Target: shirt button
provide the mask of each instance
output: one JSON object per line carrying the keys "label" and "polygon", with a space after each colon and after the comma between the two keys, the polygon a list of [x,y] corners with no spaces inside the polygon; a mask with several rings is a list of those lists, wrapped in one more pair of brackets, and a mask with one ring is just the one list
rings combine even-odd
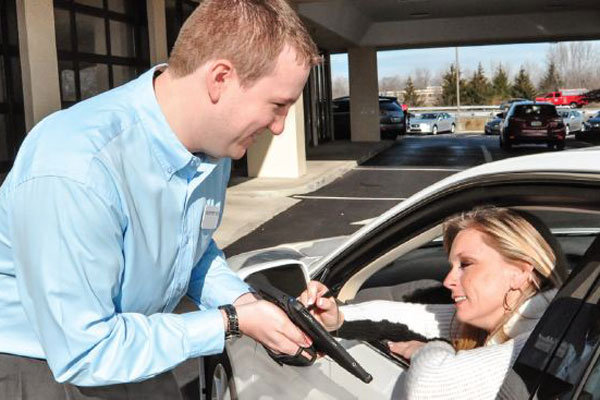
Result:
{"label": "shirt button", "polygon": [[168,167],[167,171],[169,172],[167,173],[173,173],[174,170],[172,169],[174,168]]}

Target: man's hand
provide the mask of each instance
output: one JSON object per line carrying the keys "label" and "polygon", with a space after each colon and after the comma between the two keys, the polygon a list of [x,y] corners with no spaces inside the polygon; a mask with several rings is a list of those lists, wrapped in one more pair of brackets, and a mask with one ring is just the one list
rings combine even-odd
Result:
{"label": "man's hand", "polygon": [[[240,330],[243,334],[248,336],[261,343],[273,351],[279,353],[292,355],[297,353],[299,347],[307,347],[312,345],[312,340],[307,336],[295,325],[291,321],[283,311],[273,304],[265,300],[256,300],[245,304],[238,305],[236,300],[236,309],[238,316]],[[310,359],[309,353],[303,353],[306,357]]]}
{"label": "man's hand", "polygon": [[390,351],[403,357],[408,360],[410,360],[414,353],[426,344],[426,343],[420,341],[412,340],[413,341],[397,342],[388,342],[388,346]]}
{"label": "man's hand", "polygon": [[338,329],[343,322],[343,313],[338,309],[336,301],[333,297],[323,297],[328,291],[327,287],[319,282],[315,281],[310,281],[307,289],[300,295],[299,300],[307,307],[312,306],[311,313],[328,331],[333,331]]}

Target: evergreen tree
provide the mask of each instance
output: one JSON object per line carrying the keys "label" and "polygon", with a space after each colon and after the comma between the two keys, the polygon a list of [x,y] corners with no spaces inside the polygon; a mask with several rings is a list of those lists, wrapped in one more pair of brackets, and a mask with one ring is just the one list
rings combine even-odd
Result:
{"label": "evergreen tree", "polygon": [[409,76],[406,83],[404,90],[404,103],[409,105],[409,107],[418,107],[422,106],[422,102],[420,97],[417,93],[411,77]]}
{"label": "evergreen tree", "polygon": [[490,97],[490,84],[485,74],[481,63],[479,63],[477,71],[475,71],[466,86],[465,90],[464,101],[463,99],[464,104],[477,105],[482,105],[487,103]]}
{"label": "evergreen tree", "polygon": [[510,98],[511,96],[511,86],[506,72],[502,65],[498,66],[492,79],[492,97],[494,103],[501,102]]}
{"label": "evergreen tree", "polygon": [[[456,105],[456,70],[453,64],[451,64],[447,72],[443,76],[442,89],[442,93],[439,105],[444,106],[449,106]],[[461,96],[464,93],[465,87],[465,83],[462,78],[459,83]]]}
{"label": "evergreen tree", "polygon": [[521,67],[515,79],[514,83],[512,87],[512,96],[515,97],[528,99],[532,99],[535,97],[536,91],[535,87],[531,82],[529,75],[526,71],[524,67]]}
{"label": "evergreen tree", "polygon": [[539,92],[549,92],[558,90],[563,84],[561,77],[554,61],[550,60],[547,70],[539,85]]}

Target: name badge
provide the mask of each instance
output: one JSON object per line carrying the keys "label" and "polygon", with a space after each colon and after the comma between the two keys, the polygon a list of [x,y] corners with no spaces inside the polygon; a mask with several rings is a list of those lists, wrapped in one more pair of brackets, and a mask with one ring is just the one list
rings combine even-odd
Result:
{"label": "name badge", "polygon": [[203,229],[207,229],[211,230],[217,228],[220,212],[220,206],[207,205],[204,209],[204,213],[202,218],[201,227]]}

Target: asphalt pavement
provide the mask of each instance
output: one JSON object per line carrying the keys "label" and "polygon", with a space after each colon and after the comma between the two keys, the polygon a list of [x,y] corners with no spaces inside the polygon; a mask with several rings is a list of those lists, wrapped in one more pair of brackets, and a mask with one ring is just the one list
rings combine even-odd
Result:
{"label": "asphalt pavement", "polygon": [[[350,234],[375,217],[422,189],[458,171],[488,162],[522,155],[553,151],[542,145],[517,147],[509,152],[500,149],[497,136],[487,136],[477,133],[456,135],[448,134],[433,136],[406,136],[396,141],[392,146],[353,168],[338,179],[312,192],[300,194],[291,194],[286,197],[296,202],[248,234],[225,247],[226,256],[231,256],[248,251],[289,243]],[[590,146],[569,136],[566,149]]]}

